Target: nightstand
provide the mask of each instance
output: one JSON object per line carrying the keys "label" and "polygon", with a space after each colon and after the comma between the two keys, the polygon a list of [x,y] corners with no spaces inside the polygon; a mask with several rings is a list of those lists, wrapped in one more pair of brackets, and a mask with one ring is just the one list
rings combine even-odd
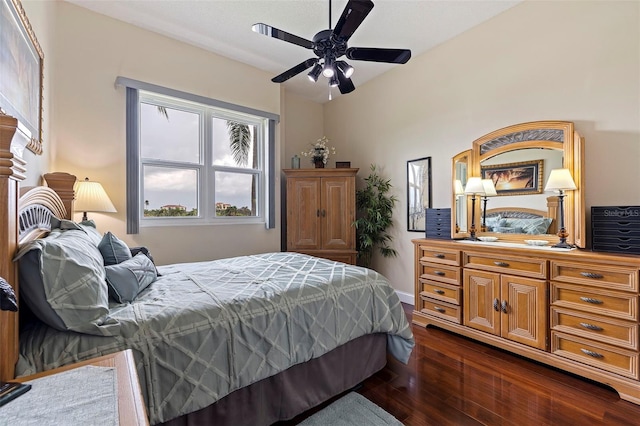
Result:
{"label": "nightstand", "polygon": [[21,377],[13,380],[19,382],[24,382],[70,370],[76,368],[89,365],[103,367],[114,367],[116,370],[118,393],[118,400],[119,422],[121,426],[128,425],[149,425],[149,424],[136,370],[133,355],[130,349],[120,352],[80,362],[66,366],[28,376]]}

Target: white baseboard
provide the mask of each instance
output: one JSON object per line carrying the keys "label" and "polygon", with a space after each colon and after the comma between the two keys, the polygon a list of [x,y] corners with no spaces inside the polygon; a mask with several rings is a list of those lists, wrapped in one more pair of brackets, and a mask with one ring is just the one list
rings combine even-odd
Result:
{"label": "white baseboard", "polygon": [[414,295],[409,293],[398,291],[396,289],[396,294],[397,294],[401,302],[404,303],[415,306],[415,304]]}

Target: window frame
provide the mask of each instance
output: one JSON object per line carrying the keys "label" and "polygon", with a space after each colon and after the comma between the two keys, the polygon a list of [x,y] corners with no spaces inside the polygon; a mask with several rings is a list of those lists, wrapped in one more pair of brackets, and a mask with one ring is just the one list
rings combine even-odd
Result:
{"label": "window frame", "polygon": [[[119,76],[116,80],[116,86],[126,86],[127,182],[127,234],[138,234],[140,226],[161,226],[210,225],[231,224],[235,225],[264,223],[267,229],[275,229],[275,147],[276,125],[279,121],[279,115],[171,89]],[[230,119],[257,126],[262,138],[262,143],[258,143],[259,150],[258,157],[259,169],[242,167],[214,166],[211,155],[208,164],[201,154],[201,162],[205,160],[211,170],[228,171],[233,173],[258,174],[257,185],[257,216],[243,216],[221,217],[215,216],[215,172],[208,173],[199,187],[199,198],[198,217],[143,218],[144,207],[142,165],[140,135],[140,112],[141,96],[145,100],[152,96],[158,99],[172,98],[170,107],[174,108],[173,100],[179,103],[196,104],[209,111],[218,111],[218,117],[226,120]],[[213,112],[203,119],[199,126],[212,129]],[[211,136],[201,135],[201,141],[203,137],[211,143]],[[201,150],[207,145],[201,143]],[[206,196],[200,199],[202,192]],[[206,206],[204,213],[201,206]],[[212,151],[211,145],[208,149]]]}

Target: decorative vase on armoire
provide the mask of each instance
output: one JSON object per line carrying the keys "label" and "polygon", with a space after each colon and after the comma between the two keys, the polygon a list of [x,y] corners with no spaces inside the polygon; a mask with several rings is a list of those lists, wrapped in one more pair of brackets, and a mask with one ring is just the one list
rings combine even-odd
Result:
{"label": "decorative vase on armoire", "polygon": [[324,163],[322,159],[314,160],[315,168],[323,168],[325,167]]}

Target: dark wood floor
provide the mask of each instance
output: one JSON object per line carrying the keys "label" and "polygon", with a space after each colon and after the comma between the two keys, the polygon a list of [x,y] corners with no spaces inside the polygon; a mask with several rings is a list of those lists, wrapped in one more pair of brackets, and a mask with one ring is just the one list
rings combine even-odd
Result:
{"label": "dark wood floor", "polygon": [[[385,368],[364,382],[358,392],[390,413],[407,426],[440,425],[567,425],[578,426],[611,425],[640,425],[640,406],[621,400],[616,392],[606,387],[433,327],[425,328],[413,326],[416,344],[408,364],[404,365],[390,357]],[[312,413],[305,414],[285,424],[295,424]],[[410,320],[413,306],[405,305],[405,310]]]}

